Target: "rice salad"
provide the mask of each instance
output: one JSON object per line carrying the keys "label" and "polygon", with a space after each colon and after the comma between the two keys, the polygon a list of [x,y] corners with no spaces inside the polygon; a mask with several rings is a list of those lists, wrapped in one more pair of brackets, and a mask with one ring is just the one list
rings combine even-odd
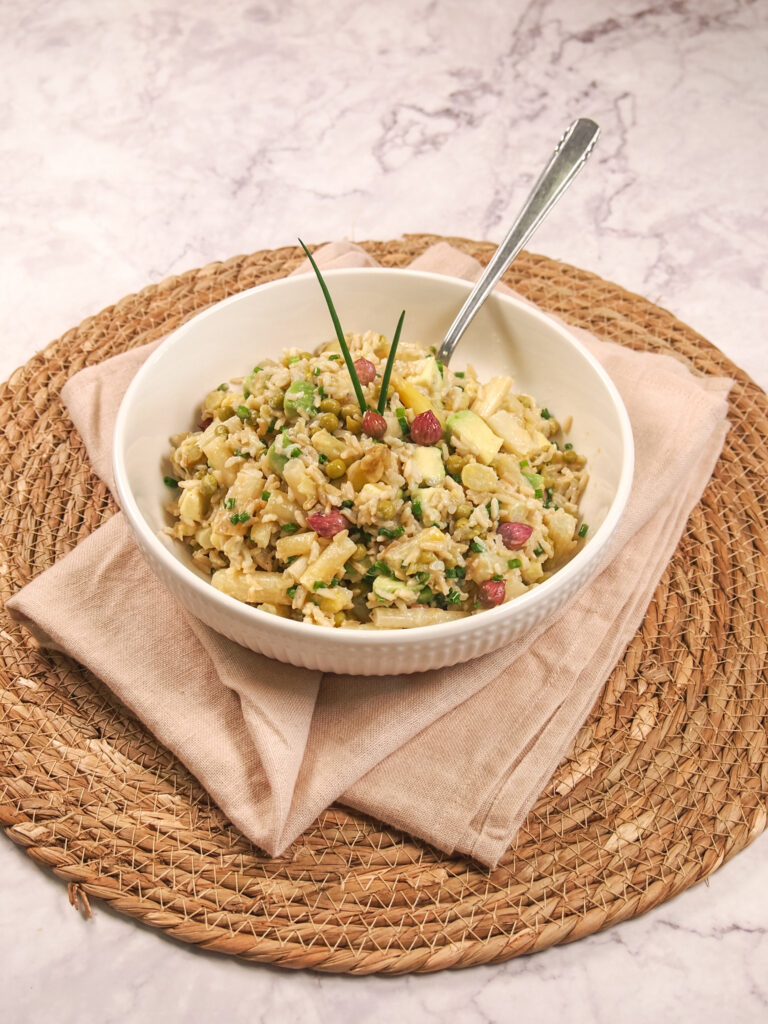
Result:
{"label": "rice salad", "polygon": [[[570,424],[538,406],[532,396],[519,393],[508,375],[481,382],[471,366],[456,373],[416,343],[399,344],[384,399],[380,394],[390,345],[383,334],[346,334],[346,340],[368,408],[363,416],[338,340],[329,341],[314,353],[288,348],[279,360],[263,360],[246,375],[220,384],[203,399],[199,429],[172,437],[167,482],[174,496],[166,508],[174,523],[165,532],[190,547],[192,560],[218,590],[269,613],[321,626],[364,629],[405,628],[451,621],[512,600],[541,583],[576,554],[589,528],[579,520],[578,503],[587,481],[586,461],[566,440]],[[381,398],[381,414],[372,412]]]}

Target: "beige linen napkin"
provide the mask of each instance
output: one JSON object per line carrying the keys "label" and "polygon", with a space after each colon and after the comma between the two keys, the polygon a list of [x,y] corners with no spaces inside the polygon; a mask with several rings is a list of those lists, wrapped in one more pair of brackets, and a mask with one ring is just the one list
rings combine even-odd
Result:
{"label": "beige linen napkin", "polygon": [[[726,434],[728,380],[696,377],[671,357],[637,353],[576,331],[619,387],[632,421],[636,446],[635,482],[609,565],[553,619],[499,651],[454,668],[414,676],[366,678],[315,673],[275,662],[236,646],[188,615],[148,570],[133,543],[120,513],[11,599],[8,609],[44,643],[60,648],[90,668],[187,765],[231,819],[248,836],[271,855],[280,854],[335,799],[427,840],[447,852],[460,851],[493,866],[508,846],[596,700],[607,677],[640,624],[655,587],[710,476]],[[120,396],[153,346],[144,346],[75,375],[62,393],[96,472],[111,485],[111,432]],[[472,279],[480,264],[442,242],[417,259],[412,267]],[[316,253],[322,267],[373,265],[372,258],[351,243],[337,243]]]}

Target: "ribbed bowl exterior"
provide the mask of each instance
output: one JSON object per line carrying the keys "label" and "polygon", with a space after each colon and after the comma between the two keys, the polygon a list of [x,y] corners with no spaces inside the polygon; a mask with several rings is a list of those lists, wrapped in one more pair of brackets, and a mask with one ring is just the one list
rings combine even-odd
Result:
{"label": "ribbed bowl exterior", "polygon": [[317,626],[304,626],[307,635],[300,640],[283,632],[283,620],[245,605],[240,608],[222,609],[165,566],[134,531],[139,548],[159,579],[191,614],[216,631],[244,647],[273,659],[299,667],[324,672],[364,676],[413,674],[455,665],[497,650],[555,614],[598,569],[590,562],[559,587],[541,595],[538,604],[518,609],[513,616],[484,612],[455,622],[431,636],[429,629],[380,631],[343,631]]}

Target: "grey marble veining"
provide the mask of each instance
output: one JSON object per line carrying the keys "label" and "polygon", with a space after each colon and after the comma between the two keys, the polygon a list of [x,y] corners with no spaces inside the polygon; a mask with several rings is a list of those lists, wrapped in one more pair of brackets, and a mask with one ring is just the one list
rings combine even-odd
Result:
{"label": "grey marble veining", "polygon": [[[151,281],[242,252],[307,241],[398,237],[405,232],[433,232],[499,241],[562,129],[577,115],[597,119],[604,133],[587,167],[529,247],[593,271],[659,303],[701,332],[768,389],[765,171],[768,161],[768,9],[762,0],[474,0],[359,2],[150,0],[41,0],[27,6],[0,0],[0,338],[0,379],[78,321]],[[702,884],[652,913],[586,940],[502,965],[401,979],[324,977],[249,965],[182,946],[96,904],[94,920],[85,923],[68,905],[64,887],[0,838],[0,952],[7,1020],[74,1022],[182,1020],[274,1021],[435,1021],[640,1022],[756,1022],[768,1019],[768,842],[764,837]]]}

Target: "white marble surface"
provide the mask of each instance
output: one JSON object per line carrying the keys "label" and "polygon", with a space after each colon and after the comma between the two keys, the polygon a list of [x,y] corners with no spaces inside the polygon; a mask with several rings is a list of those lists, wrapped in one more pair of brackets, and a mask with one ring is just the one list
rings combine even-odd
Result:
{"label": "white marble surface", "polygon": [[[80,319],[155,279],[234,254],[306,240],[385,238],[422,231],[498,240],[558,135],[573,116],[592,116],[604,128],[599,148],[570,193],[536,237],[530,248],[588,268],[673,310],[768,388],[765,174],[768,158],[768,9],[762,0],[613,0],[453,0],[373,3],[296,0],[184,0],[41,0],[28,6],[0,0],[0,282],[0,379]],[[503,965],[397,979],[355,979],[283,972],[189,949],[96,905],[94,919],[86,923],[69,907],[64,886],[36,866],[3,837],[0,841],[0,958],[4,1020],[11,1022],[238,1021],[499,1021],[754,1022],[768,1019],[768,841],[764,836],[703,884],[646,916],[580,942]]]}

